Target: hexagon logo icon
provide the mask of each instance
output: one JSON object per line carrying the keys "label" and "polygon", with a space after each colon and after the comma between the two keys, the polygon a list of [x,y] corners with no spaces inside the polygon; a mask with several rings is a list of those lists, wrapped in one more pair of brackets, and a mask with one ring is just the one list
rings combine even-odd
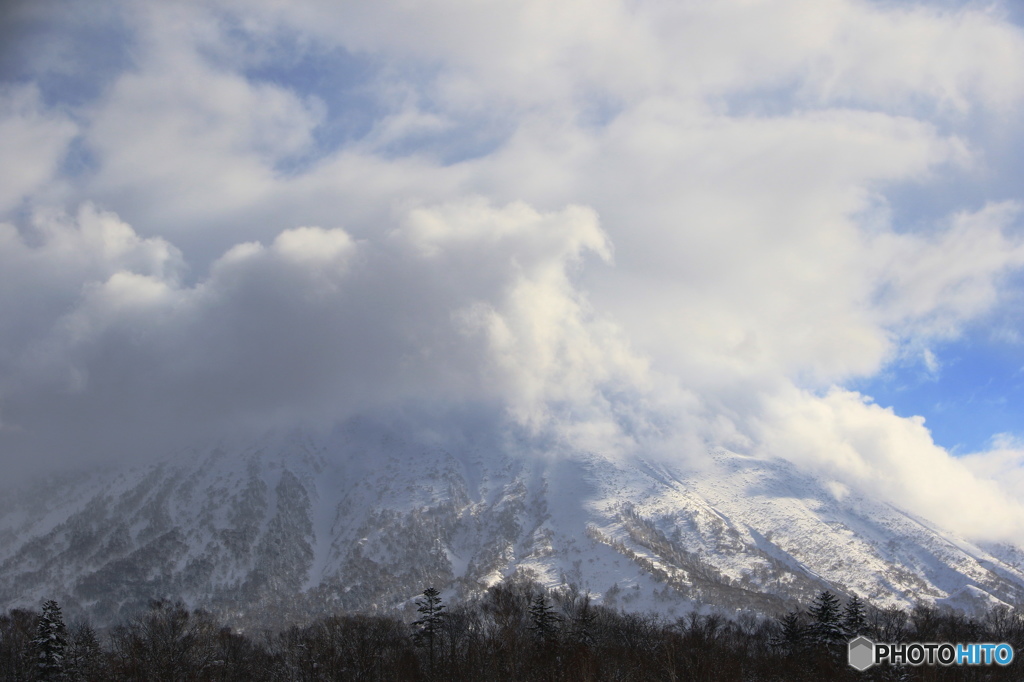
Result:
{"label": "hexagon logo icon", "polygon": [[874,665],[874,642],[863,636],[859,636],[849,642],[848,657],[849,665],[859,671],[863,671]]}

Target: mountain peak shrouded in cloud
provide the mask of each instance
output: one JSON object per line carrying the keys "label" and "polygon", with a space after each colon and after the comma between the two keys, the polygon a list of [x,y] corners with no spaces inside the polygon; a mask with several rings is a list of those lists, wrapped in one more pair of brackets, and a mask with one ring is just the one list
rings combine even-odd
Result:
{"label": "mountain peak shrouded in cloud", "polygon": [[40,440],[55,451],[94,456],[108,449],[126,451],[149,441],[181,443],[219,429],[260,429],[307,422],[323,426],[360,412],[396,405],[423,403],[439,408],[482,401],[501,405],[532,430],[546,428],[552,402],[587,409],[597,418],[609,408],[594,403],[604,384],[631,387],[641,380],[646,366],[632,355],[613,324],[597,320],[571,282],[568,270],[589,251],[609,258],[608,244],[592,210],[573,207],[544,215],[521,203],[500,208],[477,199],[416,209],[374,239],[355,240],[341,228],[298,227],[281,232],[267,246],[255,241],[237,244],[212,263],[208,275],[189,285],[182,282],[179,252],[159,237],[142,238],[115,216],[85,205],[77,215],[46,214],[33,223],[34,246],[9,226],[4,248],[12,274],[34,262],[21,277],[40,280],[31,289],[35,302],[11,309],[11,389],[4,404],[5,427],[27,456]]}
{"label": "mountain peak shrouded in cloud", "polygon": [[487,599],[486,590],[508,578],[505,588],[527,579],[571,596],[582,586],[606,607],[659,612],[672,619],[696,609],[774,613],[827,589],[861,596],[875,606],[946,605],[971,611],[1019,602],[1024,592],[1023,550],[1006,543],[967,540],[834,479],[809,474],[787,461],[713,450],[703,452],[700,475],[677,462],[570,452],[544,458],[532,456],[536,443],[494,441],[499,431],[481,410],[463,414],[460,438],[438,441],[389,415],[383,420],[361,417],[346,421],[325,438],[299,430],[187,449],[146,467],[55,478],[0,500],[4,581],[0,581],[0,602],[9,608],[34,606],[45,593],[59,597],[69,617],[88,614],[99,627],[126,618],[157,595],[170,593],[230,618],[233,626],[250,630],[342,611],[402,609],[426,583],[458,600]]}
{"label": "mountain peak shrouded in cloud", "polygon": [[27,474],[114,459],[143,460],[200,439],[302,425],[324,430],[357,414],[383,414],[442,439],[482,428],[519,434],[545,454],[567,451],[667,458],[699,468],[709,446],[786,459],[852,490],[867,489],[969,537],[1023,541],[1018,423],[1000,425],[1001,439],[960,460],[932,440],[927,421],[873,401],[863,386],[919,357],[937,387],[953,353],[986,353],[969,332],[998,319],[1008,329],[1019,323],[1024,240],[1017,150],[1024,149],[1024,31],[999,4],[784,0],[701,2],[292,2],[113,2],[86,17],[77,3],[48,0],[8,5],[0,74],[0,445],[3,474]]}

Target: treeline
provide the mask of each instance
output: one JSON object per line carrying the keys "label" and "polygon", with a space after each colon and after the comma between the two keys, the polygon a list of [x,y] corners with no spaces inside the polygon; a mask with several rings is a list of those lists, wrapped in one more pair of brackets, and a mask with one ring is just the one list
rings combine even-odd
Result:
{"label": "treeline", "polygon": [[847,665],[847,641],[860,633],[878,642],[1005,642],[1024,653],[1024,617],[1005,608],[994,608],[979,619],[923,606],[910,611],[874,609],[855,597],[843,603],[829,592],[822,592],[807,608],[769,619],[742,614],[732,620],[719,615],[693,613],[678,619],[616,611],[593,603],[575,588],[548,592],[533,583],[497,584],[476,601],[447,606],[437,591],[429,587],[416,602],[418,617],[408,623],[394,616],[347,614],[321,618],[308,625],[254,635],[235,632],[204,612],[163,601],[129,621],[99,634],[86,623],[65,624],[58,603],[45,601],[40,612],[16,610],[0,617],[0,680],[290,681],[353,680],[547,681],[634,680],[724,681],[875,680],[1024,680],[1024,666],[1016,661],[1009,666],[877,666],[859,674]]}

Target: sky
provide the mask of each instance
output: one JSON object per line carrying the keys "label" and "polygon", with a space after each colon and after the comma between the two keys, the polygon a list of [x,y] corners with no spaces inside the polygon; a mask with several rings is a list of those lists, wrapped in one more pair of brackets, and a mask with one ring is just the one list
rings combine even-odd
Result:
{"label": "sky", "polygon": [[488,429],[532,451],[665,458],[699,468],[709,446],[786,459],[852,489],[869,492],[971,538],[1024,542],[1024,116],[1024,17],[1011,2],[831,0],[376,0],[372,3],[305,0],[25,1],[4,3],[0,23],[0,470],[5,478],[113,461],[144,461],[200,439],[294,427],[326,428],[358,415],[376,415],[441,441]]}

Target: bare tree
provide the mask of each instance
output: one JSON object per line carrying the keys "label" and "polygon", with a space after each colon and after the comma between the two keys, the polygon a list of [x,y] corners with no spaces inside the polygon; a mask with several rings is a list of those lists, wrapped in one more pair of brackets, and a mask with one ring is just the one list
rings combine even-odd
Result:
{"label": "bare tree", "polygon": [[216,657],[216,628],[211,619],[202,612],[192,613],[180,602],[173,604],[163,600],[153,602],[148,612],[131,620],[128,625],[116,628],[112,635],[112,643],[117,665],[128,677],[163,682],[183,682],[207,677],[214,668]]}

